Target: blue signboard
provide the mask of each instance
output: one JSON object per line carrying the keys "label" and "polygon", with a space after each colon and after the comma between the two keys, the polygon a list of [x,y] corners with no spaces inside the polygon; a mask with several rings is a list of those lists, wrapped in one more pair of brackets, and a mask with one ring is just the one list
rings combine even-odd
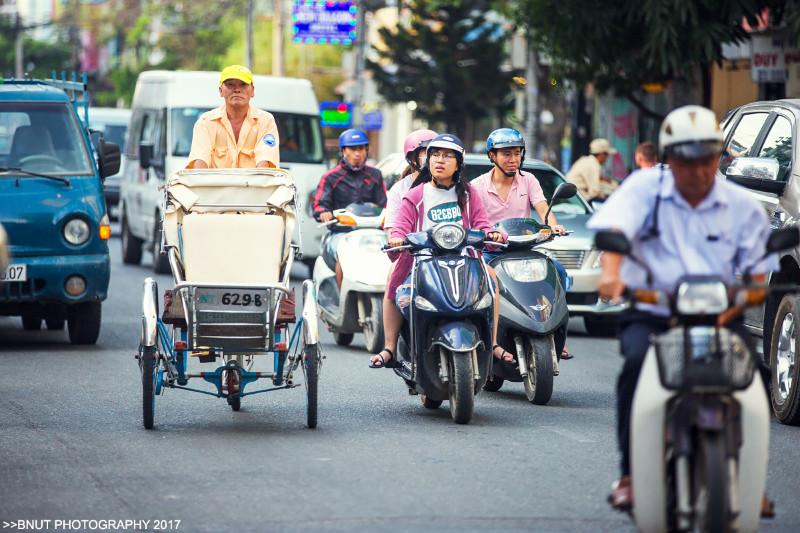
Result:
{"label": "blue signboard", "polygon": [[378,130],[382,129],[383,120],[382,111],[372,111],[364,113],[363,118],[363,123],[364,129],[369,130]]}
{"label": "blue signboard", "polygon": [[329,101],[322,101],[320,104],[321,127],[348,128],[352,125],[352,103],[347,102]]}
{"label": "blue signboard", "polygon": [[356,2],[352,1],[317,0],[294,0],[292,16],[293,24],[293,43],[324,43],[349,45],[353,43],[357,35],[357,11]]}

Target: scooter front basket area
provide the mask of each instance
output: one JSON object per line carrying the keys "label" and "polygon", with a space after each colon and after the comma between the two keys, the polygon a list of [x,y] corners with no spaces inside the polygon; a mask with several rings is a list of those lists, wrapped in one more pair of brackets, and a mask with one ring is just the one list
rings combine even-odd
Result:
{"label": "scooter front basket area", "polygon": [[653,339],[656,352],[661,383],[667,389],[676,390],[716,391],[721,390],[742,390],[748,387],[752,381],[755,369],[753,357],[745,342],[740,336],[728,329],[708,327],[696,327],[688,328],[676,327]]}

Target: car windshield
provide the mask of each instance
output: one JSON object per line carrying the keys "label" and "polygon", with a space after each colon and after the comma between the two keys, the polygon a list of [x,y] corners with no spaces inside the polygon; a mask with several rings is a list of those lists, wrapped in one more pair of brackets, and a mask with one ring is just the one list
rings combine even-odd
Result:
{"label": "car windshield", "polygon": [[89,175],[93,173],[90,156],[78,123],[69,103],[31,102],[0,102],[0,166],[14,168],[18,167],[31,172],[45,173],[51,175]]}
{"label": "car windshield", "polygon": [[[524,165],[523,170],[532,173],[538,180],[543,190],[546,199],[550,201],[557,186],[567,181],[552,169],[541,169],[539,168],[533,169]],[[557,200],[552,209],[553,213],[572,214],[586,214],[591,212],[578,196],[560,200]],[[465,165],[465,175],[470,182],[479,176],[491,170],[492,167],[488,164],[471,164]]]}
{"label": "car windshield", "polygon": [[[272,112],[278,126],[280,142],[280,155],[282,163],[321,163],[323,159],[323,148],[321,132],[318,117],[314,115],[306,115],[278,112]],[[209,108],[177,108],[172,110],[171,121],[172,156],[187,157],[191,149],[193,126],[201,114],[209,110]]]}

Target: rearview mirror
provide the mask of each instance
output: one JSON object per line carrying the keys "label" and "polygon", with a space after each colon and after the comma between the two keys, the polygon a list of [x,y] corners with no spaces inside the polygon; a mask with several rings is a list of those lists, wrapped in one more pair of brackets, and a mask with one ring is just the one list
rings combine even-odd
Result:
{"label": "rearview mirror", "polygon": [[800,232],[797,226],[792,226],[775,230],[770,234],[766,244],[766,252],[771,253],[791,249],[800,245]]}
{"label": "rearview mirror", "polygon": [[99,143],[98,164],[102,180],[118,173],[120,169],[121,159],[121,154],[119,146],[115,143],[101,139]]}
{"label": "rearview mirror", "polygon": [[139,146],[139,160],[140,166],[144,169],[150,168],[152,166],[153,162],[154,147],[152,143],[141,143]]}
{"label": "rearview mirror", "polygon": [[623,233],[616,231],[602,230],[604,231],[598,231],[595,236],[595,246],[602,251],[615,253],[628,256],[631,252],[631,246],[629,241]]}
{"label": "rearview mirror", "polygon": [[573,197],[577,194],[577,188],[575,184],[566,182],[558,185],[554,192],[552,197],[551,202],[552,203],[556,201]]}
{"label": "rearview mirror", "polygon": [[726,170],[726,177],[733,182],[754,190],[781,195],[784,191],[786,183],[780,180],[781,169],[778,160],[773,158],[755,157],[739,157],[734,159]]}

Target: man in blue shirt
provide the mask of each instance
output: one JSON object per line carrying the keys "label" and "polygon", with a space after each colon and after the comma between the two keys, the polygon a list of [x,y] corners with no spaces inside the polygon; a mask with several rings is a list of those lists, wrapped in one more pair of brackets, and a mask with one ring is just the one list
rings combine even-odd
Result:
{"label": "man in blue shirt", "polygon": [[[615,230],[624,233],[632,245],[632,254],[647,265],[652,275],[652,288],[673,290],[678,279],[686,275],[714,274],[723,276],[726,282],[733,282],[737,273],[753,266],[754,282],[764,281],[767,272],[778,267],[775,257],[760,262],[771,229],[764,208],[743,188],[715,176],[724,139],[713,112],[699,106],[686,106],[670,112],[661,126],[659,141],[662,154],[669,167],[662,165],[643,171],[634,179],[625,180],[623,184],[590,220],[588,227],[594,230]],[[627,312],[620,322],[620,348],[625,361],[617,382],[617,416],[619,448],[621,453],[621,478],[613,485],[611,503],[617,509],[630,510],[632,502],[629,450],[630,413],[639,373],[650,342],[650,336],[667,330],[669,309],[638,303],[636,309]],[[626,288],[648,287],[645,269],[628,259],[614,253],[604,253],[601,262],[602,271],[599,287],[601,299],[618,300]],[[745,329],[740,321],[732,325],[737,331]]]}

